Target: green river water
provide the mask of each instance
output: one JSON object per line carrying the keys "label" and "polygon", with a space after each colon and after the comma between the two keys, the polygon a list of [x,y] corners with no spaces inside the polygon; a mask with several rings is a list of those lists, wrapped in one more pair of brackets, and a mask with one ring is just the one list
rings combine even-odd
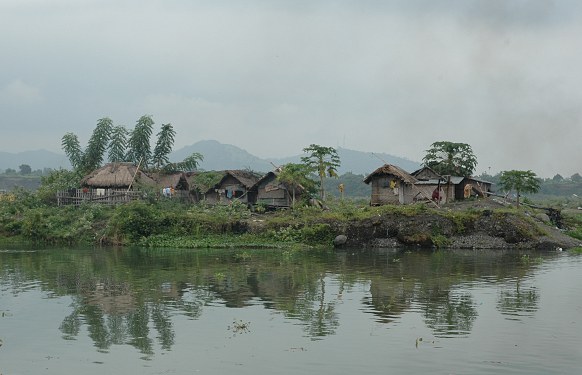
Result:
{"label": "green river water", "polygon": [[299,374],[577,374],[582,372],[582,256],[562,252],[446,250],[355,250],[308,253],[276,250],[84,249],[33,249],[2,246],[0,252],[0,374]]}

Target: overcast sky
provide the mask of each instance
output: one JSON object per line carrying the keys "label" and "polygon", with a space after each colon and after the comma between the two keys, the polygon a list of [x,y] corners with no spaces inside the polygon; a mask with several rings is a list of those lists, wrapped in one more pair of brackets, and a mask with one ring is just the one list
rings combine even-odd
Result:
{"label": "overcast sky", "polygon": [[419,161],[435,140],[470,143],[479,163],[476,174],[514,169],[532,170],[544,178],[559,173],[567,177],[582,170],[582,2],[577,0],[336,0],[0,0],[0,151],[13,152],[44,149],[62,153],[61,138],[67,131],[76,133],[84,147],[99,118],[108,117],[131,130],[141,115],[152,115],[158,132],[160,124],[171,123],[177,132],[175,150],[208,138],[235,145],[261,157],[281,157],[299,154],[309,143],[374,152],[383,152]]}

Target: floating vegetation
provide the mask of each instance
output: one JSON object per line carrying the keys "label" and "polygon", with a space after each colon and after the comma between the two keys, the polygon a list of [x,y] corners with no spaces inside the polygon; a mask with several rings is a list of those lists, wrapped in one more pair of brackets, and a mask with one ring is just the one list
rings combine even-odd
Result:
{"label": "floating vegetation", "polygon": [[536,257],[530,257],[530,255],[526,254],[525,254],[521,256],[520,260],[522,264],[541,264],[543,261],[543,257],[540,256]]}
{"label": "floating vegetation", "polygon": [[228,330],[233,332],[233,336],[237,334],[241,334],[250,332],[249,328],[250,326],[250,322],[245,322],[241,320],[238,320],[234,319],[232,325],[231,325],[227,327]]}

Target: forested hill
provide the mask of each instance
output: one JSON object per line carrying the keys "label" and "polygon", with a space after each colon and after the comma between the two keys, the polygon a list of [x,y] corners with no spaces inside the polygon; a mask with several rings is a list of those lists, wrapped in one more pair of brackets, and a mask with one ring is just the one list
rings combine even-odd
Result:
{"label": "forested hill", "polygon": [[[283,158],[277,158],[261,159],[238,147],[231,145],[223,144],[213,140],[201,141],[173,152],[170,158],[174,161],[182,160],[194,152],[202,153],[204,159],[199,168],[206,170],[241,169],[249,169],[260,172],[270,172],[276,166],[280,166],[289,163],[300,163],[301,154]],[[384,153],[365,152],[347,149],[339,147],[337,151],[341,161],[341,165],[338,171],[341,175],[348,172],[356,174],[367,174],[378,168],[385,162],[396,165],[410,172],[419,168],[420,163]]]}

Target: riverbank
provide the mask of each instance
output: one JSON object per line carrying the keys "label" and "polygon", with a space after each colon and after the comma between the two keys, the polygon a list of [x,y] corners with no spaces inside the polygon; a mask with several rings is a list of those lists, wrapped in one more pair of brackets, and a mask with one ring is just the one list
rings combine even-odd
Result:
{"label": "riverbank", "polygon": [[579,237],[582,217],[568,222],[575,227],[567,231],[557,229],[542,212],[526,208],[518,210],[501,205],[490,199],[485,199],[446,205],[438,208],[423,204],[375,207],[363,206],[350,201],[333,202],[328,209],[305,207],[283,211],[259,213],[250,211],[243,205],[219,206],[183,205],[172,202],[135,202],[115,207],[92,205],[73,207],[36,206],[22,201],[4,202],[0,208],[0,238],[4,241],[26,241],[64,245],[85,244],[127,246],[195,248],[227,248],[231,247],[282,248],[348,247],[353,248],[400,247],[494,249],[517,249],[522,248],[552,250],[582,247],[582,237],[574,238],[566,232]]}
{"label": "riverbank", "polygon": [[[298,230],[320,231],[320,237],[333,242],[336,247],[369,248],[384,247],[400,247],[492,249],[517,249],[522,248],[551,250],[581,247],[582,241],[567,235],[565,230],[557,229],[545,215],[528,210],[515,210],[489,200],[484,200],[433,208],[424,205],[408,206],[389,206],[365,209],[358,215],[353,213],[340,218],[336,215],[323,213],[303,222],[299,221],[292,226]],[[246,221],[251,232],[259,233],[269,228],[269,219]]]}

